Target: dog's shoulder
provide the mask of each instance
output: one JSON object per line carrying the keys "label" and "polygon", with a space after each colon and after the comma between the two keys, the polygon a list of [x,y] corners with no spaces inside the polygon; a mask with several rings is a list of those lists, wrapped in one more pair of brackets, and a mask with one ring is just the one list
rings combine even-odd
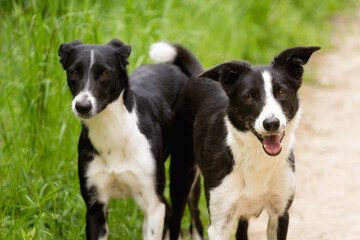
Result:
{"label": "dog's shoulder", "polygon": [[185,84],[180,94],[178,101],[181,103],[177,104],[192,110],[193,114],[198,114],[198,111],[206,115],[224,111],[222,110],[226,109],[226,107],[228,100],[228,98],[218,82],[216,82],[208,78],[191,78]]}

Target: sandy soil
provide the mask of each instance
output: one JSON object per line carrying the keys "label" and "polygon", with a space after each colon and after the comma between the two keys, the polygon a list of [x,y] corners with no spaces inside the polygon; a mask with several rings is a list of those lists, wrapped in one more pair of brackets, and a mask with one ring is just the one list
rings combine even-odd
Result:
{"label": "sandy soil", "polygon": [[[288,240],[360,240],[360,234],[360,25],[360,10],[355,17],[348,18],[343,17],[333,20],[337,30],[333,34],[334,49],[324,49],[314,54],[305,70],[313,73],[316,83],[304,85],[299,93],[303,110],[302,119],[296,133],[297,139],[295,148],[296,160],[297,189],[295,199],[290,212],[290,222]],[[250,223],[249,236],[251,240],[265,239],[266,215],[262,214],[259,218]]]}

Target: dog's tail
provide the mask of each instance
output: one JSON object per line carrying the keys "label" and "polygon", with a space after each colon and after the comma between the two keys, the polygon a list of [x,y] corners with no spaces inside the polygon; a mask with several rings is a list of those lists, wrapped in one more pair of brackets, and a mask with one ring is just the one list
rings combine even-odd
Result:
{"label": "dog's tail", "polygon": [[180,45],[172,43],[164,42],[159,42],[151,45],[149,53],[150,56],[153,61],[161,63],[170,63],[175,65],[179,67],[187,76],[192,77],[196,77],[204,71],[204,70],[199,60],[187,49]]}

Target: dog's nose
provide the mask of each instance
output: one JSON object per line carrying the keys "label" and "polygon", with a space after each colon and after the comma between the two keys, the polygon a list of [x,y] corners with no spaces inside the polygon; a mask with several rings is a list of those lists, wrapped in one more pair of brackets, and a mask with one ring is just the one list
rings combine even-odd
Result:
{"label": "dog's nose", "polygon": [[273,132],[279,129],[280,125],[280,122],[278,118],[274,117],[272,117],[265,119],[263,122],[263,126],[265,129],[266,130],[270,132]]}
{"label": "dog's nose", "polygon": [[76,102],[75,107],[77,111],[81,114],[87,114],[91,111],[92,107],[90,100],[86,100],[88,101],[80,101]]}

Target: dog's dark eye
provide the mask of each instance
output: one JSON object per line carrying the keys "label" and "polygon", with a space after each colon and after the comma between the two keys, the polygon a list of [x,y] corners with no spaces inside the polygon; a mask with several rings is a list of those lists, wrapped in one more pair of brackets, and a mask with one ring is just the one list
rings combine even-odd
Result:
{"label": "dog's dark eye", "polygon": [[284,90],[280,89],[278,93],[278,96],[283,97],[285,97],[287,94],[288,93]]}
{"label": "dog's dark eye", "polygon": [[70,75],[75,78],[76,77],[78,77],[78,71],[76,70],[72,70],[71,72],[70,70]]}
{"label": "dog's dark eye", "polygon": [[247,101],[253,101],[255,98],[256,97],[252,94],[248,94],[243,98]]}
{"label": "dog's dark eye", "polygon": [[109,76],[109,72],[105,71],[103,71],[101,75],[101,77],[106,78]]}

